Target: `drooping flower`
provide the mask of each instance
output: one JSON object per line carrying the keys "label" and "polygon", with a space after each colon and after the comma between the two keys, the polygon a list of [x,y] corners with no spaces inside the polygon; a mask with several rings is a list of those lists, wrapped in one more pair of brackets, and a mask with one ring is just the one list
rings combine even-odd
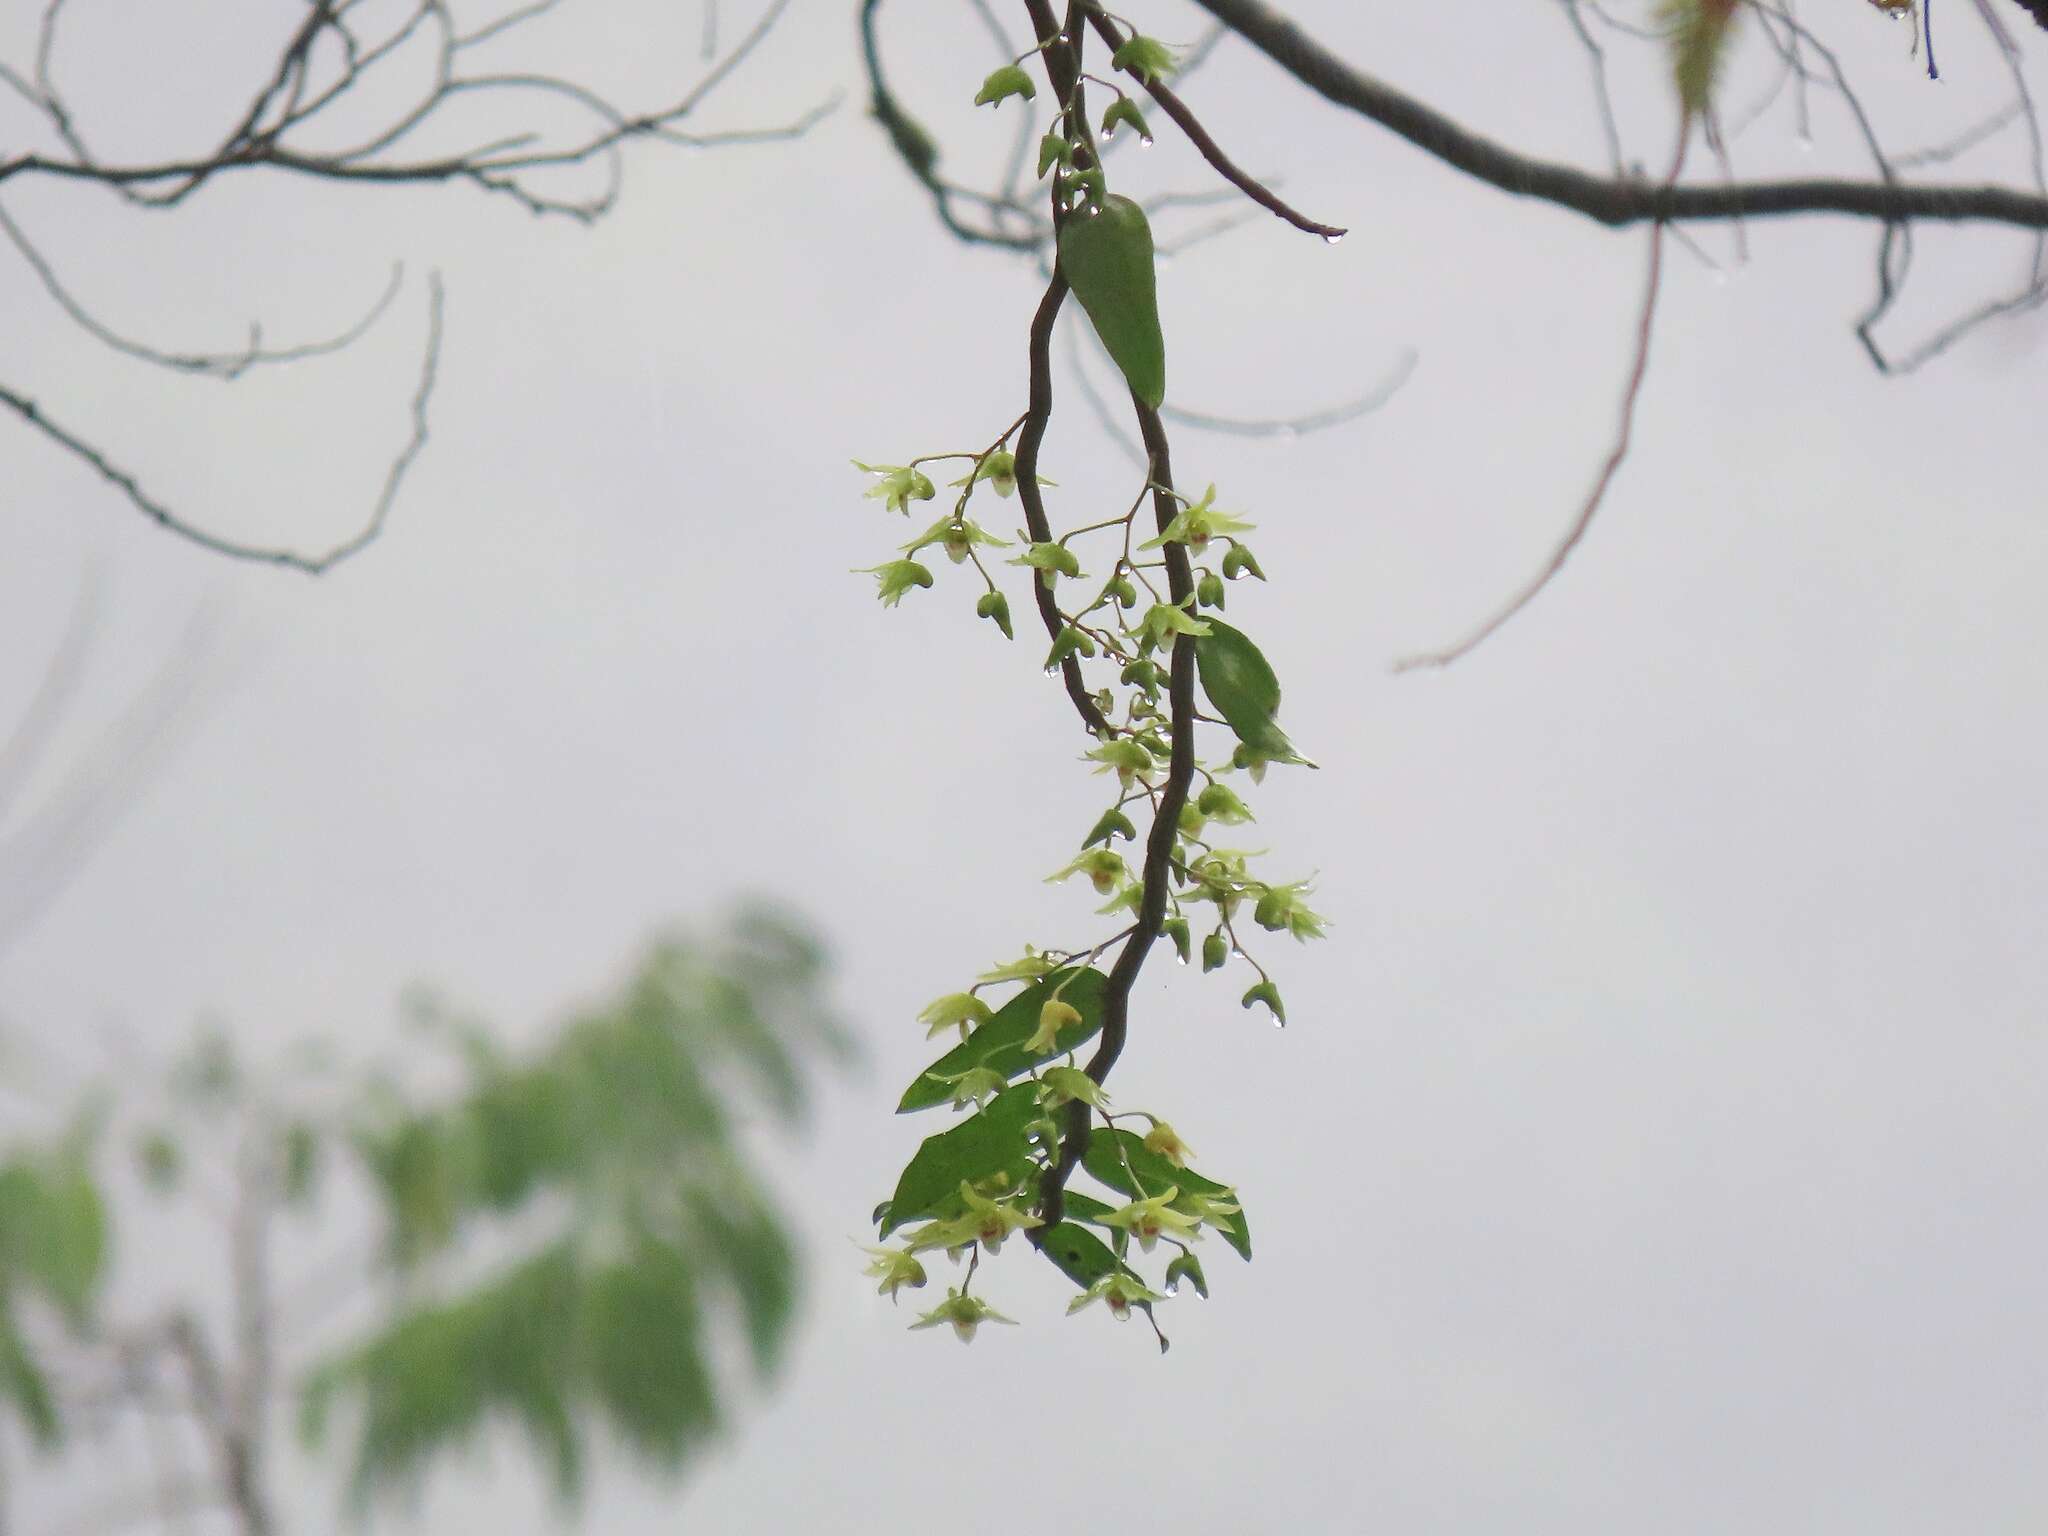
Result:
{"label": "drooping flower", "polygon": [[1181,542],[1197,552],[1205,548],[1212,537],[1222,534],[1234,534],[1252,530],[1256,524],[1213,508],[1216,487],[1211,483],[1200,500],[1185,507],[1157,537],[1141,545],[1140,550],[1151,550],[1172,542]]}
{"label": "drooping flower", "polygon": [[864,494],[869,498],[883,499],[888,510],[907,514],[909,500],[931,500],[937,492],[929,477],[913,466],[885,465],[872,465],[853,459],[854,467],[881,478]]}
{"label": "drooping flower", "polygon": [[1193,1154],[1170,1124],[1154,1117],[1151,1130],[1144,1137],[1142,1145],[1177,1168],[1185,1168],[1187,1160]]}
{"label": "drooping flower", "polygon": [[876,1256],[865,1272],[868,1277],[879,1279],[878,1294],[887,1295],[894,1303],[898,1298],[898,1292],[904,1288],[922,1288],[928,1281],[924,1266],[907,1251],[882,1247],[867,1247],[865,1251]]}
{"label": "drooping flower", "polygon": [[1131,1308],[1140,1303],[1155,1303],[1167,1298],[1151,1290],[1135,1277],[1119,1269],[1102,1276],[1069,1303],[1067,1310],[1069,1315],[1080,1311],[1097,1301],[1103,1302],[1114,1317],[1121,1321],[1128,1321]]}
{"label": "drooping flower", "polygon": [[1097,1108],[1107,1107],[1108,1099],[1101,1085],[1082,1070],[1069,1066],[1059,1066],[1046,1069],[1039,1078],[1039,1101],[1048,1109],[1056,1109],[1077,1100]]}
{"label": "drooping flower", "polygon": [[1031,544],[1019,555],[1007,563],[1036,569],[1043,585],[1050,590],[1060,575],[1078,579],[1083,575],[1076,555],[1064,545],[1056,542],[1036,542]]}
{"label": "drooping flower", "polygon": [[1119,883],[1129,877],[1128,866],[1122,856],[1105,847],[1087,850],[1048,878],[1045,883],[1059,883],[1076,874],[1085,874],[1099,894],[1108,895],[1116,889]]}
{"label": "drooping flower", "polygon": [[1114,50],[1111,59],[1112,68],[1127,69],[1148,84],[1173,72],[1177,66],[1173,51],[1168,45],[1153,37],[1135,33]]}
{"label": "drooping flower", "polygon": [[1238,1229],[1228,1218],[1241,1213],[1241,1207],[1234,1198],[1236,1192],[1233,1187],[1225,1186],[1208,1195],[1192,1189],[1180,1195],[1174,1203],[1177,1211],[1190,1217],[1198,1223],[1226,1232],[1234,1232]]}
{"label": "drooping flower", "polygon": [[1008,548],[1010,541],[992,535],[972,521],[963,517],[953,516],[937,520],[914,539],[901,547],[906,553],[914,553],[932,544],[941,544],[951,563],[959,564],[966,560],[974,544]]}
{"label": "drooping flower", "polygon": [[905,593],[913,588],[929,588],[933,583],[933,577],[928,569],[914,560],[900,559],[872,568],[862,568],[856,573],[875,574],[878,579],[878,594],[884,606],[895,607]]}
{"label": "drooping flower", "polygon": [[1168,603],[1155,603],[1148,607],[1140,626],[1144,639],[1151,644],[1164,644],[1170,635],[1182,634],[1194,637],[1203,637],[1212,633],[1209,625],[1195,617],[1180,605]]}
{"label": "drooping flower", "polygon": [[935,1036],[950,1028],[959,1027],[963,1041],[973,1027],[991,1018],[991,1009],[973,994],[963,992],[945,995],[934,1000],[918,1013],[917,1020],[929,1026],[927,1039]]}
{"label": "drooping flower", "polygon": [[1019,980],[1036,980],[1054,969],[1054,962],[1050,956],[1027,944],[1023,954],[1019,959],[999,964],[976,978],[977,982],[985,984]]}
{"label": "drooping flower", "polygon": [[949,1324],[962,1343],[971,1343],[981,1322],[990,1322],[1015,1326],[1015,1320],[1000,1313],[980,1298],[962,1294],[953,1289],[939,1306],[922,1315],[918,1321],[910,1326],[914,1331]]}
{"label": "drooping flower", "polygon": [[1002,1242],[1014,1231],[1025,1230],[1042,1225],[1041,1218],[1022,1209],[1015,1200],[992,1200],[981,1195],[968,1183],[962,1182],[961,1191],[967,1210],[961,1220],[970,1225],[976,1239],[987,1253],[993,1255],[999,1252]]}
{"label": "drooping flower", "polygon": [[1027,1056],[1041,1056],[1055,1052],[1058,1033],[1063,1029],[1082,1022],[1082,1015],[1076,1007],[1055,997],[1047,999],[1041,1007],[1037,1027],[1022,1047]]}
{"label": "drooping flower", "polygon": [[927,1073],[926,1076],[951,1088],[950,1103],[956,1109],[972,1106],[978,1109],[989,1098],[1001,1093],[1007,1084],[1007,1078],[1000,1072],[990,1067],[975,1067],[956,1074]]}
{"label": "drooping flower", "polygon": [[1180,1197],[1177,1186],[1169,1186],[1161,1195],[1132,1201],[1099,1217],[1103,1223],[1129,1231],[1143,1249],[1149,1253],[1162,1236],[1194,1238],[1199,1236],[1200,1220],[1172,1207]]}
{"label": "drooping flower", "polygon": [[1027,73],[1015,63],[1000,67],[988,75],[974,99],[974,105],[996,105],[1011,96],[1021,96],[1028,101],[1035,98],[1036,92],[1035,84]]}

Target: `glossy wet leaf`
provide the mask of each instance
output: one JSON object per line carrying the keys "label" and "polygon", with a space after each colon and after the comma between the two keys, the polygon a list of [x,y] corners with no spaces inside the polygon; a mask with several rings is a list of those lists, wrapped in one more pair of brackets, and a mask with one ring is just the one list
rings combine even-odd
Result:
{"label": "glossy wet leaf", "polygon": [[1211,703],[1246,747],[1266,758],[1305,763],[1275,721],[1282,694],[1275,673],[1255,644],[1247,636],[1215,617],[1204,619],[1209,633],[1196,637],[1196,656],[1201,684]]}
{"label": "glossy wet leaf", "polygon": [[[953,1093],[949,1080],[973,1068],[986,1067],[1008,1079],[1073,1050],[1095,1034],[1101,1026],[1101,1001],[1107,977],[1091,968],[1077,974],[1065,969],[1023,989],[959,1045],[924,1070],[907,1088],[899,1101],[898,1114],[949,1103]],[[1054,1051],[1029,1055],[1022,1048],[1038,1027],[1040,1009],[1062,979],[1071,976],[1059,998],[1079,1012],[1080,1020],[1059,1030]]]}
{"label": "glossy wet leaf", "polygon": [[901,1174],[895,1192],[878,1215],[882,1237],[913,1221],[956,1216],[963,1206],[959,1185],[1005,1175],[1011,1188],[1021,1184],[1032,1164],[1026,1126],[1041,1115],[1034,1082],[1011,1087],[961,1123],[924,1141]]}
{"label": "glossy wet leaf", "polygon": [[1065,223],[1057,240],[1061,268],[1103,343],[1139,399],[1156,408],[1163,402],[1165,385],[1164,345],[1157,307],[1154,242],[1143,210],[1128,198],[1113,195],[1102,199],[1098,211],[1077,210]]}

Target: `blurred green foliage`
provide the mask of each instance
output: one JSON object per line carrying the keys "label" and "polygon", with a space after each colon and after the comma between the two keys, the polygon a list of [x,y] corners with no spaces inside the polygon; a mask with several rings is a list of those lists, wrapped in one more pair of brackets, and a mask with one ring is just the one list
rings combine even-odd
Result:
{"label": "blurred green foliage", "polygon": [[[482,1026],[427,1007],[408,1057],[337,1096],[331,1067],[315,1071],[328,1107],[313,1111],[243,1063],[222,1034],[207,1034],[167,1075],[167,1112],[138,1126],[131,1142],[139,1189],[167,1202],[194,1198],[198,1170],[228,1139],[241,1202],[319,1224],[330,1192],[369,1197],[376,1221],[359,1246],[361,1279],[379,1298],[369,1324],[321,1351],[300,1380],[275,1382],[273,1411],[295,1404],[305,1445],[348,1455],[356,1500],[412,1493],[448,1453],[504,1426],[527,1438],[557,1494],[572,1500],[583,1488],[593,1437],[628,1449],[647,1470],[672,1474],[722,1422],[722,1361],[735,1357],[757,1378],[772,1374],[788,1337],[798,1281],[794,1243],[754,1167],[744,1132],[750,1120],[798,1121],[820,1058],[844,1058],[849,1044],[824,1003],[824,957],[786,918],[743,915],[715,943],[670,939],[651,948],[620,992],[518,1050]],[[0,1411],[11,1406],[45,1448],[64,1442],[66,1406],[15,1324],[17,1298],[33,1298],[85,1342],[117,1336],[99,1301],[108,1258],[106,1207],[94,1169],[95,1126],[83,1125],[52,1147],[19,1150],[0,1166]],[[242,1337],[243,1317],[275,1300],[235,1295],[226,1339]],[[172,1315],[204,1316],[203,1298],[177,1298]]]}

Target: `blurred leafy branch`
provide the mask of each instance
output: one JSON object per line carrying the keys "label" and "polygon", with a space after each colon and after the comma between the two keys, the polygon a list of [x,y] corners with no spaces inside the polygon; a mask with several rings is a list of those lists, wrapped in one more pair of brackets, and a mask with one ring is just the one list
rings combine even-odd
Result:
{"label": "blurred leafy branch", "polygon": [[[150,1488],[113,1490],[85,1530],[211,1509],[248,1536],[280,1529],[271,1491],[273,1428],[293,1416],[305,1451],[346,1456],[353,1503],[414,1494],[451,1453],[507,1426],[531,1442],[558,1497],[572,1502],[585,1487],[594,1441],[622,1446],[649,1472],[674,1474],[726,1418],[734,1368],[719,1365],[729,1336],[754,1378],[770,1378],[789,1339],[799,1257],[749,1150],[749,1120],[799,1121],[820,1061],[844,1058],[849,1042],[824,1001],[822,953],[792,921],[757,911],[737,918],[715,942],[670,938],[651,947],[619,993],[518,1051],[483,1026],[425,1003],[414,1011],[426,1048],[408,1056],[406,1074],[344,1074],[316,1051],[275,1073],[255,1072],[220,1032],[203,1034],[152,1095],[98,1091],[59,1135],[14,1146],[0,1163],[0,1421],[13,1417],[42,1458],[89,1458],[123,1414],[168,1414],[182,1430]],[[226,1287],[175,1272],[207,1257],[194,1232],[223,1238]],[[173,1254],[151,1253],[144,1199],[159,1202],[181,1236]],[[287,1256],[311,1245],[329,1251],[286,1280]]]}

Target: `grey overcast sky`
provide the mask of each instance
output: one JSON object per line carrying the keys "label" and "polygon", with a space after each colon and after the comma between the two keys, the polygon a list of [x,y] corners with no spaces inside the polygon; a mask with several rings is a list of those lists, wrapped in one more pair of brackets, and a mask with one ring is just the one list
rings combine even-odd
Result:
{"label": "grey overcast sky", "polygon": [[[231,566],[167,538],[12,418],[0,424],[0,710],[27,699],[83,580],[102,594],[86,702],[42,783],[53,794],[203,614],[209,638],[177,730],[72,882],[0,955],[0,1006],[13,1050],[85,1074],[116,1038],[167,1052],[212,1013],[258,1049],[321,1030],[370,1055],[396,1035],[400,989],[424,980],[518,1033],[608,985],[646,934],[762,890],[796,903],[827,935],[869,1061],[774,1166],[813,1268],[792,1368],[679,1492],[609,1469],[583,1521],[590,1531],[893,1532],[914,1524],[1411,1533],[2039,1532],[2047,1525],[2048,823],[2041,782],[2048,657],[2039,313],[1991,326],[1912,378],[1878,377],[1850,332],[1872,289],[1871,228],[1816,219],[1696,233],[1705,261],[1675,247],[1632,459],[1563,579],[1495,640],[1449,673],[1391,677],[1391,657],[1460,635],[1540,563],[1610,445],[1646,242],[1468,182],[1226,42],[1187,93],[1236,156],[1354,235],[1335,249],[1262,219],[1174,258],[1160,274],[1174,403],[1244,417],[1308,412],[1362,392],[1415,350],[1413,380],[1376,416],[1294,441],[1178,434],[1179,474],[1253,516],[1270,585],[1231,597],[1287,683],[1287,725],[1324,770],[1269,778],[1256,832],[1282,869],[1317,875],[1331,941],[1275,954],[1292,1028],[1238,1010],[1242,981],[1149,970],[1117,1097],[1168,1114],[1257,1222],[1258,1262],[1209,1257],[1214,1300],[1170,1306],[1171,1357],[1097,1313],[1066,1321],[1057,1277],[1006,1253],[986,1290],[1023,1324],[961,1347],[873,1297],[851,1243],[922,1132],[888,1110],[926,1054],[914,1010],[1021,943],[1081,932],[1083,892],[1040,885],[1101,799],[1034,644],[1001,645],[954,571],[886,613],[858,575],[906,537],[846,463],[984,443],[1020,410],[1029,265],[949,242],[863,112],[851,4],[803,0],[703,123],[772,124],[844,90],[847,102],[801,143],[700,154],[637,149],[616,215],[587,231],[460,189],[383,192],[225,178],[175,218],[140,218],[81,188],[10,186],[5,204],[107,320],[183,348],[343,323],[404,258],[412,279],[391,318],[352,354],[228,386],[167,379],[81,339],[8,255],[4,381],[90,428],[169,502],[224,532],[322,545],[354,526],[403,435],[431,267],[450,295],[432,438],[379,544],[324,580]],[[1289,11],[1341,53],[1513,146],[1598,166],[1605,153],[1582,55],[1555,3],[1293,1]],[[294,8],[78,1],[60,73],[110,159],[215,134]],[[1939,86],[1865,5],[1801,7],[1839,48],[1888,143],[1906,149],[1966,128],[2010,92],[1967,7],[1943,6]],[[890,0],[891,70],[960,173],[1001,163],[1005,125],[968,107],[991,44],[964,6]],[[655,102],[695,75],[696,11],[585,1],[522,57]],[[1925,232],[1899,342],[2020,280],[2025,238],[1972,228]],[[1810,145],[1782,100],[1731,147],[1740,175],[1862,169],[1848,115],[1818,92]],[[421,1528],[551,1530],[533,1475],[510,1455],[439,1484]],[[1049,467],[1068,512],[1128,503],[1133,477],[1062,375]],[[1610,40],[1630,155],[1661,165],[1672,124],[1655,52]],[[1166,133],[1118,174],[1146,193],[1211,185]],[[337,1527],[332,1490],[310,1477],[290,1497],[295,1532]],[[40,5],[0,0],[0,58],[25,58]],[[1998,138],[1954,174],[2023,180],[2023,147]],[[1192,6],[1125,0],[1152,32],[1192,41]],[[37,1507],[85,1508],[102,1476],[78,1465]],[[170,1233],[151,1267],[197,1264],[209,1237]],[[1748,102],[1770,73],[1752,38],[1729,99]],[[2026,29],[2029,78],[2048,82],[2048,38]]]}

